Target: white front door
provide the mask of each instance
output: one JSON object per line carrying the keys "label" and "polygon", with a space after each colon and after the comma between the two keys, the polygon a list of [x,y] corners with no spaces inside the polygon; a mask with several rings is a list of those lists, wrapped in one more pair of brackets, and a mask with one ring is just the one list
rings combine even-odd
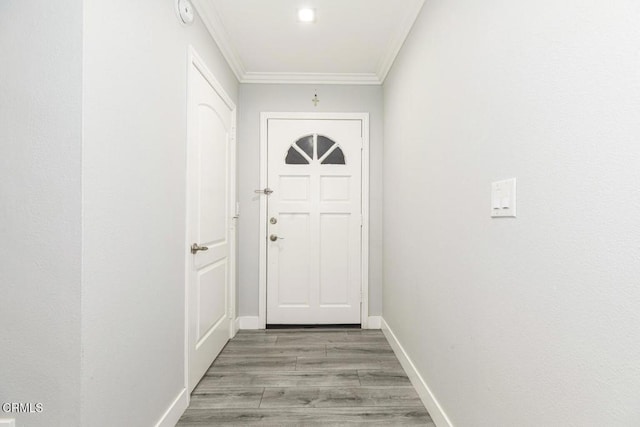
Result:
{"label": "white front door", "polygon": [[268,187],[273,192],[267,196],[267,324],[360,324],[361,315],[362,163],[363,120],[320,120],[268,119],[267,126]]}
{"label": "white front door", "polygon": [[194,57],[190,63],[188,110],[188,201],[187,227],[188,245],[187,265],[188,381],[189,391],[193,390],[215,358],[230,338],[232,309],[231,298],[234,235],[232,206],[234,202],[232,166],[234,160],[233,139],[235,110],[231,101],[227,100],[201,61]]}

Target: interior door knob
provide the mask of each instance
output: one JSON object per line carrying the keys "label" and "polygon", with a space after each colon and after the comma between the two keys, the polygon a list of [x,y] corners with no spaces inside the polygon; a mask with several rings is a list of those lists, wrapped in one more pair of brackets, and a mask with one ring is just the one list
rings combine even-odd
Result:
{"label": "interior door knob", "polygon": [[267,187],[268,188],[266,188],[262,190],[254,190],[255,193],[260,194],[269,195],[273,193],[273,192],[274,191]]}
{"label": "interior door knob", "polygon": [[209,248],[205,246],[201,246],[196,243],[193,243],[190,249],[192,254],[195,254],[200,251],[208,251],[209,249]]}
{"label": "interior door knob", "polygon": [[270,234],[270,239],[273,243],[274,242],[278,240],[283,240],[285,239],[274,234],[273,234],[271,236]]}

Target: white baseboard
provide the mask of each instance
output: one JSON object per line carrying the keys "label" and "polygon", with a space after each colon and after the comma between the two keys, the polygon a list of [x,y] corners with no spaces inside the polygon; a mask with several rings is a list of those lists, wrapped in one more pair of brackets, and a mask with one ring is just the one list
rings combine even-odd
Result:
{"label": "white baseboard", "polygon": [[366,330],[367,329],[381,329],[382,323],[382,317],[380,316],[369,316],[367,320]]}
{"label": "white baseboard", "polygon": [[453,427],[453,425],[445,413],[427,384],[420,374],[400,343],[393,332],[382,317],[381,322],[382,330],[393,350],[407,374],[411,382],[437,427]]}
{"label": "white baseboard", "polygon": [[0,427],[15,427],[15,419],[0,419]]}
{"label": "white baseboard", "polygon": [[156,427],[175,427],[178,421],[187,408],[189,403],[189,396],[186,389],[184,387],[173,402],[164,414],[160,419],[156,425]]}
{"label": "white baseboard", "polygon": [[241,316],[237,318],[238,329],[243,330],[255,330],[260,329],[259,324],[259,316]]}

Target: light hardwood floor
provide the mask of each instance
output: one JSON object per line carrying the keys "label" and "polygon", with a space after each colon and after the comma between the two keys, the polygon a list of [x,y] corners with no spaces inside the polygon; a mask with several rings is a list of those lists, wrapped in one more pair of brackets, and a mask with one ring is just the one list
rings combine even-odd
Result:
{"label": "light hardwood floor", "polygon": [[349,329],[298,329],[292,330],[241,331],[229,342],[193,392],[190,405],[177,425],[181,427],[195,426],[250,425],[273,426],[404,425],[435,426],[383,335],[380,331]]}

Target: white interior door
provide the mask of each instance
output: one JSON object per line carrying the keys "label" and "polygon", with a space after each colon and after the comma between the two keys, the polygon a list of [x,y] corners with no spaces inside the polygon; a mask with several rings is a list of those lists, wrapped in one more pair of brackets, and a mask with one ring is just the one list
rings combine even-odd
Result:
{"label": "white interior door", "polygon": [[192,391],[230,337],[232,324],[233,307],[231,303],[233,271],[234,235],[232,207],[235,201],[233,176],[234,148],[234,107],[217,86],[216,82],[199,60],[190,61],[188,120],[188,206],[187,233],[189,245],[187,258],[188,376],[189,391]]}
{"label": "white interior door", "polygon": [[267,196],[267,324],[360,324],[361,305],[362,150],[363,120],[319,120],[269,119],[267,125],[268,188],[274,192]]}

